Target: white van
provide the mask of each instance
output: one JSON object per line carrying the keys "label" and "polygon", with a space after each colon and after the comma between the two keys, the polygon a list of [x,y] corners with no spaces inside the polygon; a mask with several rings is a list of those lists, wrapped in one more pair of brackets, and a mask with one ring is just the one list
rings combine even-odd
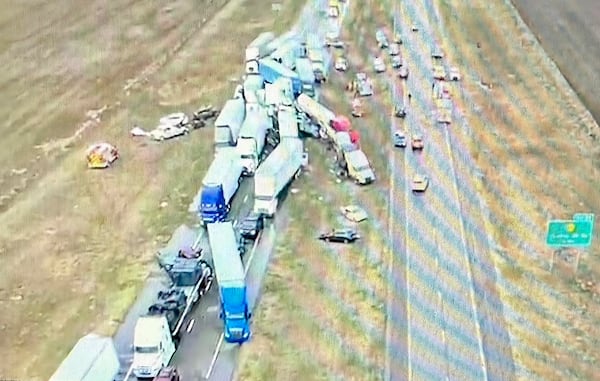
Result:
{"label": "white van", "polygon": [[173,340],[167,319],[163,316],[143,316],[137,319],[134,334],[134,356],[132,368],[133,374],[139,378],[154,378],[164,366],[168,365],[176,350],[176,345]]}

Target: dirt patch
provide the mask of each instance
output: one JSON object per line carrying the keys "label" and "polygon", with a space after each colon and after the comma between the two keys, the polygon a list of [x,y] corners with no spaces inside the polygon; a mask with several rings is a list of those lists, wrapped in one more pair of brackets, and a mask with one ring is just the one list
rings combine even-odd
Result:
{"label": "dirt patch", "polygon": [[[588,349],[595,347],[596,323],[600,315],[592,292],[583,290],[578,279],[595,283],[600,274],[599,249],[597,238],[588,255],[583,257],[578,273],[548,270],[552,251],[544,246],[546,220],[553,218],[569,218],[574,212],[593,211],[600,209],[599,166],[600,150],[594,133],[598,128],[588,112],[578,101],[530,33],[519,21],[513,9],[501,1],[471,1],[467,4],[452,0],[438,2],[446,38],[443,43],[449,59],[464,70],[463,92],[456,100],[469,123],[468,135],[461,138],[482,172],[477,189],[484,195],[490,212],[495,241],[499,243],[493,255],[502,276],[501,289],[513,338],[515,355],[521,379],[593,379],[597,357]],[[481,87],[481,79],[493,85],[491,89]]]}

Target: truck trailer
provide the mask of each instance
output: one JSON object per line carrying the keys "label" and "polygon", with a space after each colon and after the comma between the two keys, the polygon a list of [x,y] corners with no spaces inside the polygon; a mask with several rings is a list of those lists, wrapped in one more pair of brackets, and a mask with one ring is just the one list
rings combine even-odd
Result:
{"label": "truck trailer", "polygon": [[272,84],[279,78],[288,78],[292,81],[292,85],[293,91],[295,96],[299,95],[302,91],[302,82],[299,77],[297,73],[278,62],[277,62],[269,58],[259,60],[259,73],[263,76],[265,81]]}
{"label": "truck trailer", "polygon": [[120,366],[118,356],[112,338],[100,336],[96,334],[88,334],[80,339],[61,363],[49,380],[50,381],[114,381],[119,371]]}
{"label": "truck trailer", "polygon": [[245,63],[246,61],[245,69],[246,74],[254,74],[258,73],[258,60],[262,58],[266,57],[270,54],[275,50],[272,46],[272,44],[275,39],[275,35],[271,32],[264,32],[257,36],[255,40],[250,43],[246,49],[245,54]]}
{"label": "truck trailer", "polygon": [[300,94],[297,99],[297,106],[299,110],[307,114],[311,119],[314,122],[320,126],[322,130],[325,130],[331,123],[335,118],[337,116],[329,109],[312,98],[305,94]]}
{"label": "truck trailer", "polygon": [[278,203],[278,198],[281,192],[298,174],[302,165],[303,159],[303,145],[301,140],[297,138],[288,137],[282,138],[280,143],[259,168],[256,173],[255,180],[255,189],[254,212],[262,214],[271,218],[275,214]]}
{"label": "truck trailer", "polygon": [[243,175],[252,176],[256,170],[262,158],[267,132],[272,126],[272,122],[265,109],[259,107],[248,111],[239,136],[236,149],[241,161]]}
{"label": "truck trailer", "polygon": [[258,92],[265,87],[265,82],[263,77],[259,74],[249,74],[245,76],[243,84],[243,97],[246,104],[260,104],[260,97],[258,96]]}
{"label": "truck trailer", "polygon": [[241,97],[237,99],[229,99],[224,105],[219,115],[214,122],[215,128],[214,136],[215,154],[217,154],[221,148],[235,146],[237,141],[242,124],[245,117],[245,106],[244,101]]}
{"label": "truck trailer", "polygon": [[295,69],[302,83],[302,93],[307,95],[311,97],[315,97],[315,83],[316,81],[311,61],[307,58],[297,58],[296,61]]}
{"label": "truck trailer", "polygon": [[277,112],[277,121],[279,136],[280,140],[287,138],[298,138],[299,136],[298,116],[297,111],[293,106],[280,106]]}
{"label": "truck trailer", "polygon": [[202,182],[199,213],[203,222],[208,223],[220,221],[226,218],[230,208],[230,204],[232,199],[239,187],[243,170],[243,166],[235,147],[229,148],[223,148],[214,158]]}
{"label": "truck trailer", "polygon": [[300,48],[300,44],[297,40],[292,38],[287,41],[280,46],[277,50],[272,53],[269,57],[275,61],[292,70],[296,69],[296,59],[300,54],[299,50]]}
{"label": "truck trailer", "polygon": [[145,315],[139,317],[135,325],[133,342],[134,352],[132,371],[135,376],[142,379],[156,377],[162,368],[168,365],[177,348],[182,325],[192,308],[211,287],[214,276],[212,267],[201,257],[195,258],[180,257],[175,260],[172,266],[165,268],[172,283],[168,289],[158,292],[156,302],[149,307]]}
{"label": "truck trailer", "polygon": [[265,104],[271,107],[276,108],[283,104],[288,106],[293,104],[295,98],[293,92],[292,85],[291,81],[287,78],[282,77],[278,79],[272,84],[265,84]]}
{"label": "truck trailer", "polygon": [[246,288],[245,272],[239,251],[238,244],[232,222],[225,222],[209,224],[207,226],[209,241],[217,280],[219,288],[221,313],[220,317],[224,323],[224,338],[227,342],[242,343],[248,340],[251,334],[249,321],[251,317],[247,299]]}

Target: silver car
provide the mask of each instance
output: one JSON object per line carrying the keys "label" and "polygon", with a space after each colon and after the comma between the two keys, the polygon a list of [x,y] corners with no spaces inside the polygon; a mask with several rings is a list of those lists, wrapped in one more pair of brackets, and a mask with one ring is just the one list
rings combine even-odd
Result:
{"label": "silver car", "polygon": [[373,64],[375,72],[378,73],[382,73],[386,71],[386,67],[382,57],[376,57],[374,60]]}

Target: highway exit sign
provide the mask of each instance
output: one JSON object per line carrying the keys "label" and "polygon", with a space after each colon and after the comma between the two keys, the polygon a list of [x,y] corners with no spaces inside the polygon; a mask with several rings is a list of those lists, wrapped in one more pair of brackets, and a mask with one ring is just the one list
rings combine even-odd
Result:
{"label": "highway exit sign", "polygon": [[582,248],[590,246],[593,234],[594,216],[593,214],[587,214],[579,213],[574,215],[573,220],[552,220],[548,222],[548,226],[546,240],[546,244],[551,247],[569,247]]}

